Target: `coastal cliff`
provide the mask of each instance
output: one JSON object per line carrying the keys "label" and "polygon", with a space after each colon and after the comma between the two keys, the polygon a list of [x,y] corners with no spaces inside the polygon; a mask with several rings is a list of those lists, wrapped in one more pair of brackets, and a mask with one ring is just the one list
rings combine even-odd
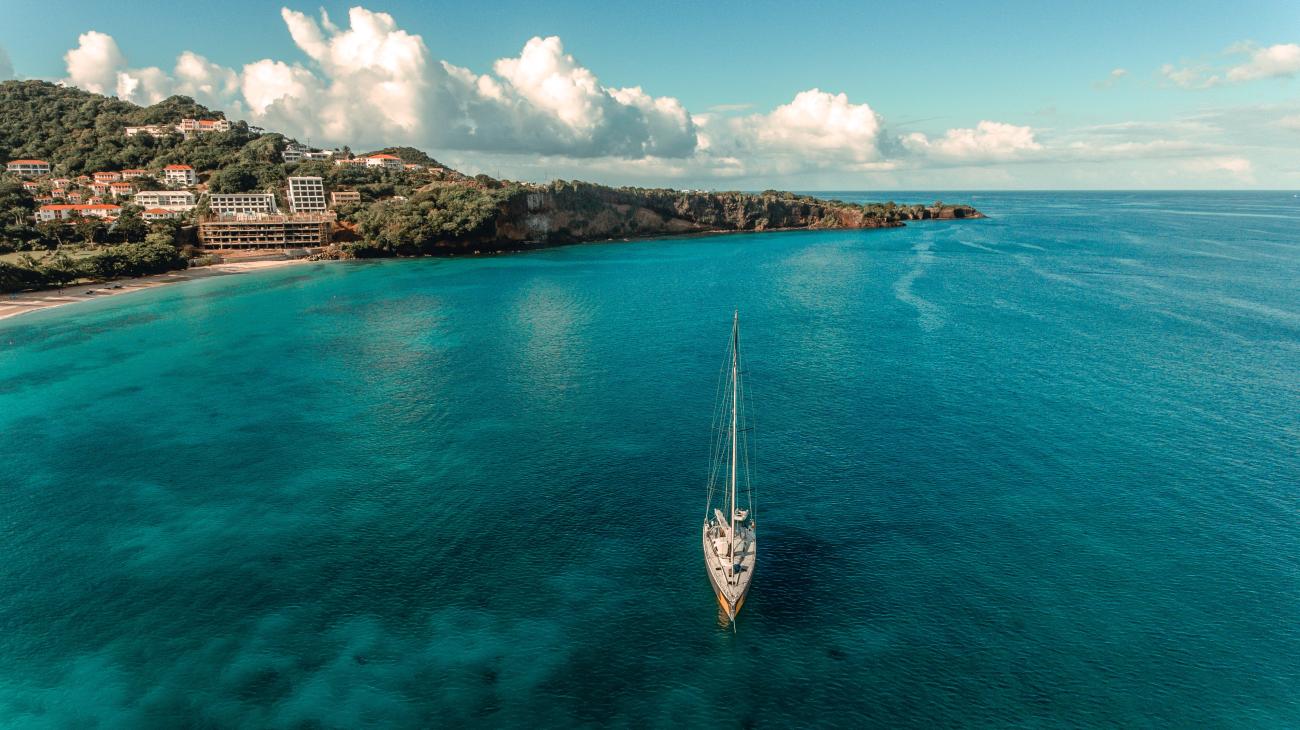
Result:
{"label": "coastal cliff", "polygon": [[578,182],[564,182],[522,190],[507,201],[494,227],[498,241],[561,243],[624,237],[654,236],[725,231],[752,231],[831,228],[850,229],[897,227],[910,220],[979,218],[984,216],[969,205],[899,206],[891,204],[857,205],[774,191],[759,193],[678,191],[666,189],[613,188]]}

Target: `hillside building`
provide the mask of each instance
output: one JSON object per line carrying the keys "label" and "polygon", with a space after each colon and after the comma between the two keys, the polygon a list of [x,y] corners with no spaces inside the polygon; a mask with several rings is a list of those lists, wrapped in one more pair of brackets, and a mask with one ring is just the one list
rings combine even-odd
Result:
{"label": "hillside building", "polygon": [[71,219],[77,217],[97,217],[103,219],[115,218],[122,209],[117,204],[51,204],[43,205],[36,211],[36,220],[42,222]]}
{"label": "hillside building", "polygon": [[21,159],[10,161],[6,164],[6,172],[26,177],[33,177],[47,175],[51,173],[51,167],[49,163],[42,160]]}
{"label": "hillside building", "polygon": [[178,212],[186,212],[192,210],[195,206],[195,198],[192,192],[186,191],[141,191],[134,196],[134,202],[144,208],[160,208]]}
{"label": "hillside building", "polygon": [[188,165],[178,164],[168,165],[163,170],[165,182],[176,187],[189,187],[197,184],[197,178],[192,167]]}
{"label": "hillside building", "polygon": [[199,226],[199,239],[202,246],[209,249],[271,249],[324,247],[330,243],[332,222],[327,216],[306,214],[302,215],[278,215],[244,219],[236,218],[221,219],[215,218],[203,221]]}
{"label": "hillside building", "polygon": [[218,217],[256,216],[277,214],[278,210],[274,193],[235,193],[233,194],[209,194],[208,199],[208,206],[212,215]]}
{"label": "hillside building", "polygon": [[291,212],[296,213],[324,213],[327,209],[323,178],[314,176],[288,177],[288,200]]}

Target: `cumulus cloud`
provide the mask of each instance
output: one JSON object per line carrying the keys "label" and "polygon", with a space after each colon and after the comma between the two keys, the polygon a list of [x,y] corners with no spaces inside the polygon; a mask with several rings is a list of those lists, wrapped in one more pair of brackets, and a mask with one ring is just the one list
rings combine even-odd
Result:
{"label": "cumulus cloud", "polygon": [[920,132],[905,135],[901,140],[903,146],[913,152],[941,160],[955,162],[1006,161],[1018,159],[1044,149],[1036,140],[1032,127],[989,121],[980,121],[975,128],[949,129],[943,137],[932,139]]}
{"label": "cumulus cloud", "polygon": [[1261,47],[1249,42],[1234,44],[1223,52],[1225,56],[1238,59],[1236,63],[1214,65],[1205,63],[1177,66],[1173,64],[1164,64],[1160,70],[1161,75],[1177,86],[1189,89],[1200,89],[1229,84],[1234,84],[1269,78],[1291,78],[1300,73],[1300,44],[1290,43]]}
{"label": "cumulus cloud", "polygon": [[91,30],[79,36],[77,48],[68,51],[64,57],[68,75],[67,82],[94,93],[113,95],[117,93],[117,77],[120,70],[125,68],[126,62],[114,39],[106,34]]}
{"label": "cumulus cloud", "polygon": [[1093,84],[1095,88],[1102,89],[1107,89],[1112,87],[1129,73],[1127,69],[1116,67],[1104,79]]}

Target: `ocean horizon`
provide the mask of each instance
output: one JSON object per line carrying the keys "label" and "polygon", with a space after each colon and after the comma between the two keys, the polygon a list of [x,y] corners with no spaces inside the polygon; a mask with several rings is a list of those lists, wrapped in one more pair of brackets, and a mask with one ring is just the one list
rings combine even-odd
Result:
{"label": "ocean horizon", "polygon": [[[817,191],[848,202],[971,203],[988,219],[914,222],[897,229],[784,231],[581,244],[501,256],[329,262],[196,281],[26,314],[0,323],[0,722],[5,727],[809,726],[1235,726],[1300,727],[1300,239],[1300,201],[1288,191]],[[740,311],[753,415],[759,554],[751,592],[734,628],[721,623],[700,552],[713,400],[733,310]]]}

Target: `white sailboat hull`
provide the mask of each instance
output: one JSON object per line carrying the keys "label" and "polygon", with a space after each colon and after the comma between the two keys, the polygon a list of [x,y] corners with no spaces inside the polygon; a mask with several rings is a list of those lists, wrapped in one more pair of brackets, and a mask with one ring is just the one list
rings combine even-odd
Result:
{"label": "white sailboat hull", "polygon": [[[752,529],[737,525],[735,538],[727,539],[725,523],[720,529],[716,524],[705,523],[702,532],[702,541],[706,570],[720,607],[730,620],[734,619],[743,605],[751,585],[756,561],[756,537]],[[730,557],[726,552],[727,547],[732,548]]]}

